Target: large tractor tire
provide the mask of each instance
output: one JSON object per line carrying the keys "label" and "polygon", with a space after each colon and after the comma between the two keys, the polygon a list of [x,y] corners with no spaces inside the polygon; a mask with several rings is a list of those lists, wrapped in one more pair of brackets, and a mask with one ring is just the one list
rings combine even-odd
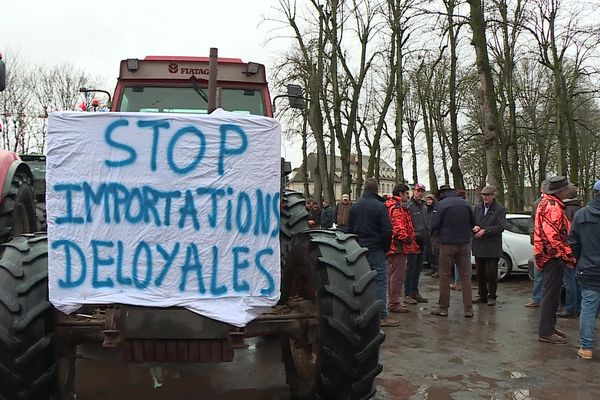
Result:
{"label": "large tractor tire", "polygon": [[308,213],[305,206],[305,200],[302,194],[298,192],[290,190],[285,190],[282,194],[281,208],[280,213],[280,248],[281,282],[281,294],[279,304],[286,304],[288,296],[284,289],[288,286],[287,281],[289,277],[285,269],[287,258],[289,253],[292,240],[294,236],[308,229]]}
{"label": "large tractor tire", "polygon": [[31,186],[31,182],[26,174],[16,173],[12,179],[10,189],[0,204],[0,243],[6,242],[13,236],[37,231],[37,223],[33,192]]}
{"label": "large tractor tire", "polygon": [[52,399],[55,393],[56,376],[53,336],[54,323],[52,309],[48,297],[47,238],[40,234],[18,235],[11,241],[0,246],[0,399],[12,400],[16,399],[25,400]]}
{"label": "large tractor tire", "polygon": [[280,230],[281,264],[283,268],[289,252],[289,247],[292,239],[295,235],[308,229],[308,213],[305,206],[305,200],[302,194],[298,192],[289,190],[285,190],[282,195]]}
{"label": "large tractor tire", "polygon": [[46,232],[47,230],[47,220],[46,203],[44,202],[37,202],[36,204],[36,208],[35,212],[36,212],[37,227],[37,231]]}
{"label": "large tractor tire", "polygon": [[298,234],[291,240],[285,268],[286,274],[282,291],[291,299],[311,300],[318,319],[318,339],[311,342],[303,342],[290,337],[283,340],[282,355],[286,372],[286,378],[293,397],[297,399],[328,399],[351,400],[371,398],[375,394],[374,379],[383,370],[379,362],[379,349],[385,338],[379,327],[379,313],[382,303],[377,297],[376,272],[372,271],[366,257],[367,249],[360,247],[354,236],[340,231],[322,230],[308,230]]}

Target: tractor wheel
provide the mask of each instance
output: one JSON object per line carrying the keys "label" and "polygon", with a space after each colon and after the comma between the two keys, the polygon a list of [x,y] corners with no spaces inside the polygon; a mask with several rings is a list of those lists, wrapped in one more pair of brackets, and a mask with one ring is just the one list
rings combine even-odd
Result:
{"label": "tractor wheel", "polygon": [[308,213],[305,206],[305,200],[302,194],[298,192],[289,190],[285,190],[282,194],[281,208],[280,213],[281,217],[280,224],[280,243],[281,287],[281,294],[279,304],[285,304],[289,295],[283,290],[288,286],[287,282],[288,276],[285,269],[286,262],[290,249],[291,241],[295,235],[308,229]]}
{"label": "tractor wheel", "polygon": [[284,267],[289,251],[290,242],[295,235],[307,229],[308,229],[308,213],[305,206],[305,200],[302,194],[295,191],[285,190],[282,195],[280,230],[281,264]]}
{"label": "tractor wheel", "polygon": [[37,223],[35,210],[33,193],[30,182],[27,176],[22,174],[16,173],[12,180],[10,189],[6,196],[4,196],[0,205],[0,244],[8,241],[10,237],[21,234],[35,232],[37,229]]}
{"label": "tractor wheel", "polygon": [[18,235],[11,241],[0,246],[0,399],[51,399],[55,393],[56,375],[53,336],[54,323],[52,308],[48,299],[47,238],[40,234]]}
{"label": "tractor wheel", "polygon": [[311,300],[318,320],[318,338],[309,343],[299,341],[290,337],[283,340],[282,355],[285,367],[287,381],[293,397],[299,399],[315,398],[349,400],[370,398],[375,394],[374,383],[375,377],[383,370],[378,361],[379,349],[385,337],[379,327],[379,313],[382,303],[377,297],[376,272],[372,271],[366,257],[367,249],[360,247],[354,236],[340,231],[312,230],[298,234],[291,242],[285,270],[287,287],[281,289],[292,299]]}
{"label": "tractor wheel", "polygon": [[37,203],[36,204],[36,213],[37,227],[37,231],[47,232],[47,220],[46,203],[44,202],[39,202]]}

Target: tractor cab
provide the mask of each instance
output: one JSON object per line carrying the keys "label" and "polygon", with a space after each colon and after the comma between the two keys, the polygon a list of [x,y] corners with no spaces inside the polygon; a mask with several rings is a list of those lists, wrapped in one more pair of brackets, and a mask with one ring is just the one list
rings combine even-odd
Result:
{"label": "tractor cab", "polygon": [[[202,114],[209,113],[209,92],[210,70],[208,57],[189,57],[149,56],[143,59],[129,59],[121,61],[119,77],[110,111],[131,112]],[[232,112],[272,117],[271,103],[264,65],[252,62],[246,63],[236,58],[217,58],[218,77],[216,81],[216,107]]]}

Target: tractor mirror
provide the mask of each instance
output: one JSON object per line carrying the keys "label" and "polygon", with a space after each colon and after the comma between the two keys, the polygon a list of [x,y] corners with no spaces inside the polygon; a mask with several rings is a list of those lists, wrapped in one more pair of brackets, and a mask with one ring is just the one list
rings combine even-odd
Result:
{"label": "tractor mirror", "polygon": [[2,57],[0,53],[0,92],[4,90],[6,85],[6,69],[5,64],[2,60],[1,57]]}
{"label": "tractor mirror", "polygon": [[305,109],[305,100],[303,96],[303,91],[301,85],[291,84],[287,84],[287,95],[289,102],[291,108],[301,109]]}

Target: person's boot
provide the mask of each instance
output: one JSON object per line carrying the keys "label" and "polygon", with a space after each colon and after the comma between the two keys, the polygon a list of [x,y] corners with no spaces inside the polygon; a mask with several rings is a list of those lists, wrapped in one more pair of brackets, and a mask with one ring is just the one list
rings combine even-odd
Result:
{"label": "person's boot", "polygon": [[565,312],[557,313],[556,316],[560,318],[569,319],[578,318],[579,315],[576,313],[569,312],[567,311],[563,311]]}
{"label": "person's boot", "polygon": [[587,360],[591,360],[592,358],[592,350],[588,349],[580,348],[577,353],[577,356],[580,358]]}
{"label": "person's boot", "polygon": [[567,342],[568,341],[564,338],[555,333],[554,334],[547,336],[539,336],[538,339],[541,342],[553,344],[566,344]]}
{"label": "person's boot", "polygon": [[420,303],[428,303],[428,299],[425,298],[420,295],[420,293],[416,292],[414,293],[413,293],[411,297],[417,302]]}
{"label": "person's boot", "polygon": [[396,327],[400,326],[401,322],[398,320],[388,317],[385,318],[380,321],[380,326],[383,327]]}
{"label": "person's boot", "polygon": [[434,267],[433,267],[430,272],[428,272],[424,275],[434,277],[437,275],[438,275],[438,269]]}

